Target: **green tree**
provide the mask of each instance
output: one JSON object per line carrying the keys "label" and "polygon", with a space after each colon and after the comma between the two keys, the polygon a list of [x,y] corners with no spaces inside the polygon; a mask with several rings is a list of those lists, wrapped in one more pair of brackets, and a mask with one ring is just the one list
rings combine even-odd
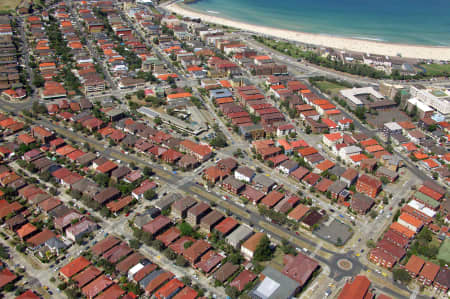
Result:
{"label": "green tree", "polygon": [[254,253],[253,258],[256,261],[267,261],[271,259],[273,253],[270,244],[270,240],[265,234],[261,239],[256,248]]}
{"label": "green tree", "polygon": [[163,253],[169,260],[175,260],[177,256],[177,255],[172,249],[168,248],[166,248]]}
{"label": "green tree", "polygon": [[226,294],[231,298],[233,299],[237,299],[238,298],[240,294],[239,290],[235,287],[229,286],[228,285],[225,289]]}
{"label": "green tree", "polygon": [[143,90],[138,90],[136,93],[137,98],[141,100],[145,98],[145,91]]}
{"label": "green tree", "polygon": [[164,243],[162,241],[158,240],[153,240],[151,246],[152,244],[152,247],[159,251],[163,250],[164,247]]}
{"label": "green tree", "polygon": [[110,179],[108,175],[103,173],[99,173],[94,177],[94,181],[98,184],[103,187],[107,187],[109,185],[109,181]]}
{"label": "green tree", "polygon": [[155,199],[157,195],[155,191],[152,189],[150,189],[146,191],[145,190],[144,197],[146,200],[151,200]]}
{"label": "green tree", "polygon": [[161,125],[162,123],[162,119],[158,116],[159,117],[155,117],[154,120],[153,120],[156,125]]}
{"label": "green tree", "polygon": [[133,239],[129,241],[129,244],[131,248],[136,249],[140,248],[141,244],[141,242],[140,241],[136,239]]}
{"label": "green tree", "polygon": [[398,268],[393,270],[393,276],[394,280],[399,281],[405,284],[407,284],[410,282],[411,278],[411,277],[408,272],[404,269],[400,268]]}
{"label": "green tree", "polygon": [[178,255],[176,258],[175,264],[178,266],[182,267],[186,267],[188,264],[187,260],[181,255]]}
{"label": "green tree", "polygon": [[195,231],[194,230],[190,224],[184,221],[180,223],[179,222],[178,226],[177,226],[181,233],[181,236],[193,236]]}
{"label": "green tree", "polygon": [[150,167],[146,166],[145,166],[143,170],[143,174],[147,176],[151,176],[153,173],[152,169]]}

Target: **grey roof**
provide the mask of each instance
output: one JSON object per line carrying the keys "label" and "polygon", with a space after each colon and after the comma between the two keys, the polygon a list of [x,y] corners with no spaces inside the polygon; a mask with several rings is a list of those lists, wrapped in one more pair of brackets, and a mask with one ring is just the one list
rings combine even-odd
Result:
{"label": "grey roof", "polygon": [[66,244],[56,237],[53,237],[45,242],[45,245],[52,249],[64,249],[68,247]]}
{"label": "grey roof", "polygon": [[352,207],[355,207],[362,210],[367,210],[374,204],[374,200],[370,197],[364,194],[358,193],[354,193],[352,196]]}
{"label": "grey roof", "polygon": [[397,172],[396,172],[384,167],[379,167],[376,172],[377,176],[382,175],[380,176],[385,176],[391,178],[396,178],[398,176]]}
{"label": "grey roof", "polygon": [[149,214],[142,214],[144,215],[139,215],[135,216],[134,221],[134,225],[139,228],[141,228],[146,224],[152,220],[153,220],[153,217]]}
{"label": "grey roof", "polygon": [[278,299],[291,298],[299,287],[300,285],[299,283],[284,275],[280,272],[269,266],[264,269],[262,273],[265,277],[264,279],[251,293],[252,298],[269,299]]}
{"label": "grey roof", "polygon": [[213,98],[217,98],[215,99],[227,97],[232,97],[232,94],[228,89],[224,88],[222,89],[220,89],[210,90],[210,97]]}
{"label": "grey roof", "polygon": [[124,113],[124,111],[120,109],[112,109],[108,111],[105,114],[110,117],[115,117]]}
{"label": "grey roof", "polygon": [[299,164],[295,161],[289,159],[285,161],[279,166],[281,166],[285,168],[290,170],[298,168]]}
{"label": "grey roof", "polygon": [[180,194],[176,193],[172,193],[167,195],[155,202],[155,207],[160,208],[158,209],[163,210],[167,208],[172,205],[172,203],[179,199],[183,198],[182,197]]}
{"label": "grey roof", "polygon": [[132,171],[127,167],[125,166],[121,166],[112,171],[111,176],[112,177],[114,177],[120,179],[125,176]]}
{"label": "grey roof", "polygon": [[77,158],[76,159],[77,162],[82,165],[85,165],[90,163],[96,159],[97,159],[97,157],[94,153],[90,152],[87,153]]}
{"label": "grey roof", "polygon": [[338,194],[345,189],[346,189],[347,185],[345,182],[339,181],[335,181],[328,189],[327,191]]}
{"label": "grey roof", "polygon": [[276,182],[268,177],[262,174],[258,174],[253,180],[255,185],[260,185],[265,187],[269,187],[275,184],[276,184]]}
{"label": "grey roof", "polygon": [[242,182],[234,178],[235,177],[228,176],[223,182],[223,184],[227,184],[233,187],[233,188],[238,190],[239,189],[244,187],[245,183]]}
{"label": "grey roof", "polygon": [[145,289],[146,286],[154,279],[161,274],[165,272],[164,270],[160,269],[155,271],[154,271],[149,274],[142,279],[139,283],[141,287]]}
{"label": "grey roof", "polygon": [[101,190],[99,186],[94,182],[88,179],[84,178],[72,185],[72,189],[80,192],[88,196],[93,197]]}
{"label": "grey roof", "polygon": [[247,239],[253,234],[253,230],[249,227],[245,225],[239,225],[233,232],[226,237],[226,239],[227,243],[236,248],[239,244]]}
{"label": "grey roof", "polygon": [[347,169],[341,166],[336,166],[334,167],[328,171],[330,172],[328,173],[336,175],[338,177],[340,177],[346,170]]}

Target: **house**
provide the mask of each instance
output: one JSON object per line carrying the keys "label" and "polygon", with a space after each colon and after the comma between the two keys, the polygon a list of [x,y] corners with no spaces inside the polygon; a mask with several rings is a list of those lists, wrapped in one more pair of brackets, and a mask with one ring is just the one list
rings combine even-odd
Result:
{"label": "house", "polygon": [[346,183],[347,187],[348,188],[355,183],[359,175],[359,173],[356,169],[352,168],[347,168],[345,172],[340,176],[340,180],[345,183]]}
{"label": "house", "polygon": [[185,152],[189,154],[191,154],[195,157],[196,157],[199,162],[203,162],[207,160],[211,157],[212,153],[212,151],[209,146],[196,144],[196,143],[189,140],[185,140],[180,143],[179,147],[180,151]]}
{"label": "house", "polygon": [[256,189],[260,190],[265,193],[267,193],[271,191],[272,189],[276,187],[276,182],[268,177],[262,174],[256,175],[253,181],[253,185]]}
{"label": "house", "polygon": [[261,200],[261,204],[265,205],[268,209],[269,209],[273,208],[276,204],[284,198],[284,194],[278,191],[274,190],[270,192]]}
{"label": "house", "polygon": [[284,267],[281,274],[283,274],[299,283],[300,287],[305,286],[308,281],[316,270],[319,268],[319,263],[307,256],[300,252],[295,256],[288,254],[286,254],[283,259]]}
{"label": "house", "polygon": [[181,281],[176,278],[174,278],[168,282],[159,289],[158,289],[154,295],[157,299],[166,299],[171,298],[179,292],[184,286],[184,285]]}
{"label": "house", "polygon": [[434,281],[434,280],[439,272],[440,268],[439,266],[433,263],[429,262],[425,262],[424,267],[423,265],[422,269],[419,274],[418,279],[422,284],[426,286],[430,286]]}
{"label": "house", "polygon": [[397,261],[396,258],[391,255],[387,253],[383,250],[379,248],[375,248],[370,251],[369,256],[369,260],[377,265],[379,265],[388,269],[390,269],[395,265]]}
{"label": "house", "polygon": [[208,214],[210,210],[210,206],[207,204],[203,202],[199,202],[188,210],[187,212],[187,216],[186,220],[190,225],[195,226],[199,224],[201,219]]}
{"label": "house", "polygon": [[222,183],[222,188],[234,194],[238,194],[244,189],[245,185],[246,184],[240,181],[239,181],[233,177],[227,177]]}
{"label": "house", "polygon": [[410,275],[412,278],[416,278],[418,276],[422,269],[425,263],[425,261],[421,258],[415,255],[411,255],[411,256],[408,261],[404,268]]}
{"label": "house", "polygon": [[73,241],[74,242],[75,242],[82,239],[85,235],[97,229],[98,225],[94,222],[86,218],[84,218],[84,219],[75,224],[71,225],[70,227],[66,229],[66,235],[68,239]]}
{"label": "house", "polygon": [[448,269],[441,268],[437,276],[436,276],[433,284],[434,288],[444,293],[448,293],[450,286],[450,270]]}
{"label": "house", "polygon": [[310,212],[304,217],[301,223],[304,226],[308,229],[313,230],[316,225],[322,220],[323,216],[322,214],[314,210],[313,210]]}
{"label": "house", "polygon": [[239,268],[239,265],[235,265],[230,262],[226,262],[226,263],[222,265],[219,269],[215,271],[213,276],[214,278],[215,279],[220,282],[223,283],[229,279]]}
{"label": "house", "polygon": [[120,192],[117,188],[113,187],[109,187],[105,189],[96,194],[93,198],[96,201],[100,204],[105,204],[120,197]]}
{"label": "house", "polygon": [[398,219],[398,222],[410,230],[417,232],[423,227],[423,222],[419,219],[407,213],[403,212],[404,213],[401,213]]}
{"label": "house", "polygon": [[252,298],[292,298],[300,291],[300,286],[298,282],[294,280],[283,274],[277,270],[269,266],[267,266],[263,271],[261,277],[263,278],[261,282],[249,293]]}
{"label": "house", "polygon": [[132,191],[132,196],[137,200],[143,199],[145,195],[145,192],[149,191],[147,190],[152,190],[157,188],[157,186],[156,182],[146,179],[141,183],[139,187],[138,187]]}
{"label": "house", "polygon": [[356,193],[352,195],[351,209],[355,212],[363,215],[367,213],[375,203],[373,199],[370,197],[360,193]]}
{"label": "house", "polygon": [[331,194],[331,198],[334,199],[342,199],[340,197],[343,191],[346,190],[347,186],[348,185],[344,182],[340,181],[336,181],[331,185],[330,185],[327,191],[329,191]]}
{"label": "house", "polygon": [[250,238],[241,245],[241,252],[244,257],[248,260],[252,260],[253,256],[254,253],[261,240],[264,236],[267,236],[265,234],[261,232],[256,232],[258,233],[253,234]]}
{"label": "house", "polygon": [[68,280],[78,273],[85,269],[86,268],[91,265],[91,262],[84,257],[80,256],[61,268],[59,271],[59,275],[66,280]]}
{"label": "house", "polygon": [[288,159],[281,163],[277,168],[283,173],[287,175],[289,175],[299,167],[298,163],[292,160]]}
{"label": "house", "polygon": [[343,137],[342,133],[337,132],[337,133],[324,134],[322,138],[322,142],[330,148],[334,145],[338,143],[342,143],[343,141]]}
{"label": "house", "polygon": [[374,296],[372,293],[370,288],[371,284],[370,280],[365,276],[361,275],[357,275],[353,280],[347,281],[339,295],[336,299],[370,299]]}
{"label": "house", "polygon": [[363,193],[373,198],[377,196],[378,192],[381,191],[382,183],[377,179],[373,177],[363,174],[358,178],[356,186],[356,190],[361,193]]}
{"label": "house", "polygon": [[376,176],[378,177],[387,179],[391,183],[395,181],[398,177],[399,176],[397,172],[393,171],[390,169],[383,167],[379,167],[376,172]]}
{"label": "house", "polygon": [[224,219],[214,227],[214,231],[218,232],[219,236],[224,237],[225,237],[236,228],[239,224],[233,217],[228,217]]}
{"label": "house", "polygon": [[310,210],[308,206],[302,204],[298,204],[287,216],[288,218],[295,221],[300,221],[309,211]]}
{"label": "house", "polygon": [[207,241],[203,240],[197,240],[189,247],[183,252],[183,255],[189,263],[194,264],[199,261],[200,258],[209,250],[210,250],[211,246]]}
{"label": "house", "polygon": [[203,175],[206,180],[210,182],[215,183],[218,181],[222,181],[228,174],[228,172],[220,169],[219,167],[215,166],[210,166],[203,171],[204,175]]}
{"label": "house", "polygon": [[171,214],[175,217],[182,219],[184,219],[186,216],[188,209],[189,209],[197,203],[197,201],[193,198],[189,196],[188,196],[174,202],[171,206]]}
{"label": "house", "polygon": [[225,238],[226,242],[231,246],[236,249],[239,249],[242,243],[246,241],[249,237],[253,235],[253,232],[251,228],[245,225],[239,225],[234,231]]}
{"label": "house", "polygon": [[239,275],[234,278],[230,284],[231,287],[235,287],[238,291],[242,292],[246,287],[247,285],[255,280],[257,276],[252,272],[246,269],[239,274]]}
{"label": "house", "polygon": [[82,288],[81,291],[84,296],[86,296],[86,298],[91,299],[93,298],[112,285],[114,282],[109,278],[105,275],[102,274],[97,278]]}
{"label": "house", "polygon": [[397,135],[401,135],[403,131],[403,129],[400,125],[395,122],[384,123],[382,130],[386,136]]}
{"label": "house", "polygon": [[256,174],[255,171],[254,171],[248,167],[244,166],[241,166],[236,169],[234,173],[234,177],[238,180],[248,182],[246,183],[251,183]]}
{"label": "house", "polygon": [[171,222],[170,218],[166,217],[167,216],[160,215],[143,226],[142,229],[152,235],[157,235],[171,224]]}

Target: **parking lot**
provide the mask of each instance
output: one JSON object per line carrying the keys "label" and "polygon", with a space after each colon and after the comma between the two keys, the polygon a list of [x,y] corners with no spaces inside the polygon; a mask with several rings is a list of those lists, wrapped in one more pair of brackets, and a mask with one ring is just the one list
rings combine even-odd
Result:
{"label": "parking lot", "polygon": [[[320,238],[335,245],[343,245],[352,237],[353,233],[350,226],[339,221],[339,220],[334,219],[328,226],[321,224],[318,229],[312,232]],[[340,240],[340,242],[337,241]]]}

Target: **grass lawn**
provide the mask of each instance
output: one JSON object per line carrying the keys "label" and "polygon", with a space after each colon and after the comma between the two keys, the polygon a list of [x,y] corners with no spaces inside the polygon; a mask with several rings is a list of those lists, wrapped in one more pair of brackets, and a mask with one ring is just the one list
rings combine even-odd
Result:
{"label": "grass lawn", "polygon": [[341,89],[346,89],[347,87],[333,82],[325,81],[317,81],[315,83],[319,89],[323,92],[330,94],[334,94],[338,93]]}
{"label": "grass lawn", "polygon": [[19,0],[2,0],[0,3],[0,10],[4,11],[9,10],[15,9],[21,1]]}
{"label": "grass lawn", "polygon": [[426,71],[427,75],[432,76],[438,76],[442,74],[444,72],[448,72],[446,73],[450,74],[450,64],[421,64],[422,67],[426,69]]}
{"label": "grass lawn", "polygon": [[447,238],[441,246],[438,254],[437,257],[439,260],[443,260],[447,263],[450,263],[450,240],[448,239]]}
{"label": "grass lawn", "polygon": [[276,250],[275,250],[273,258],[269,263],[273,268],[281,272],[284,267],[283,260],[284,255],[285,255],[281,249],[277,246]]}

